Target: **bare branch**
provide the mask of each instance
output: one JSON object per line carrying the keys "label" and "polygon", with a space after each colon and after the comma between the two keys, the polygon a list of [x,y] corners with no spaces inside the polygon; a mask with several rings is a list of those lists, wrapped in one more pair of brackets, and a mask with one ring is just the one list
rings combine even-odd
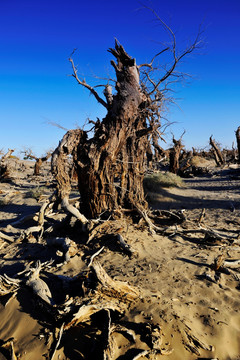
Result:
{"label": "bare branch", "polygon": [[28,149],[24,149],[24,150],[20,152],[24,154],[24,157],[25,159],[36,160],[39,158],[37,157],[36,157],[33,153],[31,148],[26,148]]}
{"label": "bare branch", "polygon": [[160,55],[164,53],[164,52],[169,50],[171,48],[169,47],[168,47],[164,49],[155,55],[152,59],[150,63],[147,63],[139,65],[138,67],[140,70],[140,68],[145,66],[146,67],[152,68],[152,65],[155,59]]}
{"label": "bare branch", "polygon": [[58,123],[54,121],[52,121],[45,117],[42,118],[46,119],[46,123],[52,126],[54,126],[65,131],[66,131],[70,130],[64,127]]}
{"label": "bare branch", "polygon": [[74,64],[73,60],[70,56],[69,60],[72,66],[73,72],[72,76],[76,79],[79,84],[86,88],[93,94],[97,101],[101,104],[107,109],[108,109],[108,105],[98,94],[94,89],[94,88],[87,84],[85,80],[80,80],[77,73],[77,69],[75,65]]}
{"label": "bare branch", "polygon": [[[159,21],[162,26],[168,33],[171,39],[171,45],[165,48],[161,51],[155,55],[149,64],[143,64],[139,66],[139,70],[142,67],[148,67],[150,72],[144,71],[141,73],[144,75],[153,87],[151,91],[147,94],[150,96],[158,89],[160,85],[167,80],[170,76],[174,76],[178,79],[183,78],[189,74],[177,73],[174,71],[178,63],[186,56],[193,52],[197,48],[199,48],[202,42],[201,39],[202,31],[200,26],[196,37],[194,41],[185,49],[177,55],[177,50],[176,37],[174,32],[159,16],[153,8],[144,5],[144,7],[152,12],[155,18]],[[153,74],[155,72],[160,70],[160,66],[154,69],[152,66],[154,60],[160,55],[166,51],[169,51],[172,55],[173,58],[171,62],[164,70],[164,74],[158,81],[154,81],[150,73]]]}

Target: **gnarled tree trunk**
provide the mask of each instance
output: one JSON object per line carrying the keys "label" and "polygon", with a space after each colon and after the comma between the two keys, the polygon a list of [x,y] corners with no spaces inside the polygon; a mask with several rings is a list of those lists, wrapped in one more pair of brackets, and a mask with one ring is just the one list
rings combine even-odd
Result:
{"label": "gnarled tree trunk", "polygon": [[58,182],[58,196],[62,199],[70,194],[71,180],[66,169],[66,159],[69,154],[73,154],[73,161],[78,177],[78,185],[81,196],[81,212],[88,218],[93,218],[106,211],[111,211],[120,207],[128,208],[136,206],[145,208],[147,204],[144,194],[143,186],[144,168],[147,150],[149,145],[147,135],[153,130],[152,126],[147,126],[146,117],[144,111],[148,101],[147,97],[141,90],[139,82],[139,71],[135,60],[126,53],[123,47],[116,42],[115,49],[108,50],[117,58],[117,63],[111,62],[116,72],[116,95],[111,95],[111,89],[106,87],[105,94],[107,101],[106,106],[108,110],[106,117],[101,121],[95,123],[94,137],[88,139],[87,132],[80,130],[72,130],[67,133],[59,146],[55,151],[52,158],[53,170]]}
{"label": "gnarled tree trunk", "polygon": [[152,129],[147,129],[146,121],[142,111],[144,109],[147,98],[141,91],[139,83],[139,72],[135,60],[130,57],[125,51],[122,46],[116,43],[115,49],[110,49],[110,52],[117,58],[117,63],[111,62],[116,72],[117,80],[116,86],[117,94],[112,97],[108,98],[108,113],[101,123],[97,123],[95,127],[95,133],[92,139],[87,140],[85,144],[78,146],[76,163],[78,176],[78,184],[82,202],[82,211],[88,217],[94,217],[107,210],[111,211],[119,206],[128,208],[135,205],[146,207],[147,206],[144,196],[143,186],[144,166],[146,151],[148,143],[146,134]]}
{"label": "gnarled tree trunk", "polygon": [[[104,91],[105,100],[100,97],[95,88],[86,83],[85,79],[80,79],[72,58],[69,59],[73,69],[73,76],[79,84],[89,90],[99,103],[107,109],[107,115],[102,121],[98,119],[94,126],[94,133],[92,137],[88,138],[88,132],[83,130],[71,130],[67,132],[52,156],[52,168],[57,180],[58,199],[72,212],[67,201],[71,188],[71,176],[73,169],[69,169],[68,156],[73,155],[73,166],[78,178],[78,186],[81,197],[81,211],[87,219],[93,218],[106,211],[111,212],[119,207],[126,208],[136,208],[141,212],[147,207],[143,187],[143,181],[146,161],[152,162],[152,147],[157,151],[157,157],[164,152],[158,144],[158,137],[162,139],[158,129],[161,125],[160,109],[164,98],[162,92],[168,88],[166,81],[171,75],[175,75],[175,69],[179,61],[186,55],[191,53],[198,45],[198,36],[192,45],[178,55],[176,51],[176,43],[174,34],[171,29],[167,26],[157,17],[169,33],[172,40],[172,45],[158,52],[152,59],[150,63],[137,66],[135,59],[128,55],[122,46],[116,40],[115,47],[108,50],[117,60],[111,62],[116,74],[115,92],[113,94],[111,86],[107,84]],[[156,58],[167,51],[171,54],[172,60],[166,71],[160,79],[152,77],[156,69],[153,65]]]}

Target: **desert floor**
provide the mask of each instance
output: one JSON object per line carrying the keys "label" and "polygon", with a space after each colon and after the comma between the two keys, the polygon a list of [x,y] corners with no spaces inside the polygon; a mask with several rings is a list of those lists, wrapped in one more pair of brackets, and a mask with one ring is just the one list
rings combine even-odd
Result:
{"label": "desert floor", "polygon": [[[62,262],[62,252],[49,244],[43,232],[42,240],[38,241],[38,233],[31,232],[22,236],[25,230],[35,225],[35,219],[32,215],[37,214],[42,204],[53,191],[49,164],[44,166],[43,175],[36,177],[32,176],[34,163],[29,161],[15,171],[13,181],[0,183],[0,276],[7,275],[12,278],[21,278],[19,274],[29,264],[33,264],[38,260],[42,262],[54,260],[39,276],[47,283],[56,305],[66,301],[66,296],[81,298],[76,288],[65,292],[61,279],[79,277],[86,271],[91,256],[101,249],[96,258],[108,275],[115,280],[126,282],[137,291],[138,295],[125,308],[119,323],[135,333],[134,341],[117,329],[112,338],[115,342],[114,351],[109,359],[153,359],[186,360],[205,359],[234,360],[240,359],[240,263],[235,260],[240,260],[240,169],[236,166],[213,169],[213,176],[206,175],[185,180],[185,188],[163,188],[151,195],[151,207],[155,210],[159,209],[157,225],[161,230],[152,235],[143,219],[134,223],[126,218],[108,222],[103,236],[96,234],[88,244],[74,222],[68,230],[60,227],[58,237],[70,237],[74,249],[68,262]],[[37,297],[26,283],[22,282],[18,289],[0,297],[0,359],[11,359],[9,347],[5,342],[12,337],[17,359],[104,359],[103,354],[99,350],[105,329],[103,325],[105,315],[99,314],[100,319],[91,319],[63,331],[62,337],[54,355],[54,347],[57,341],[61,324],[52,320],[54,311],[46,307]],[[130,255],[119,248],[112,234],[120,234],[132,250]],[[46,222],[61,223],[68,216],[60,209],[57,214],[48,216]],[[150,344],[144,337],[148,325],[152,332],[156,331],[157,341]],[[214,260],[222,255],[222,261],[218,269]],[[199,223],[203,208],[206,212]],[[78,196],[75,188],[71,196]],[[8,235],[11,239],[5,239],[3,235]],[[140,350],[145,351],[140,358]],[[17,222],[24,217],[25,221]]]}

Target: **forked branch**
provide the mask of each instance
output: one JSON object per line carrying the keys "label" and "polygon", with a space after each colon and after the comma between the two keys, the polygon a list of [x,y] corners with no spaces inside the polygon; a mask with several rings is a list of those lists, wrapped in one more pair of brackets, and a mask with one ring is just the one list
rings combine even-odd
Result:
{"label": "forked branch", "polygon": [[86,88],[93,94],[97,101],[107,109],[108,109],[108,105],[98,94],[93,87],[86,83],[85,79],[81,80],[78,76],[77,71],[77,69],[72,58],[70,56],[69,60],[72,66],[73,72],[72,76],[76,79],[79,84]]}
{"label": "forked branch", "polygon": [[[181,73],[175,73],[175,69],[177,65],[183,58],[191,53],[196,49],[200,47],[202,43],[201,36],[203,32],[200,26],[198,33],[194,41],[182,51],[178,55],[176,37],[174,32],[160,17],[155,10],[147,6],[143,6],[152,12],[154,16],[157,20],[167,32],[170,36],[171,42],[170,46],[166,47],[155,55],[152,59],[150,63],[142,64],[138,67],[139,69],[142,67],[149,67],[149,71],[145,70],[141,73],[148,78],[148,80],[153,87],[151,91],[147,94],[150,96],[158,89],[160,85],[167,80],[170,76],[174,76],[178,78],[182,77]],[[154,81],[150,74],[151,73],[153,74],[160,69],[158,65],[154,69],[153,64],[156,58],[167,51],[170,53],[173,58],[170,66],[166,67],[164,75],[160,79]]]}

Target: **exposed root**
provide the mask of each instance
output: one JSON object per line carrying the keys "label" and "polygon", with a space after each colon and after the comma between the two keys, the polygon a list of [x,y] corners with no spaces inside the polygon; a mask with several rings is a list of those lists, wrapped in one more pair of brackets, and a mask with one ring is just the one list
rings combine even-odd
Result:
{"label": "exposed root", "polygon": [[120,246],[123,251],[130,256],[131,256],[135,253],[137,252],[129,245],[125,242],[121,234],[117,234],[117,238]]}
{"label": "exposed root", "polygon": [[110,302],[104,301],[99,301],[99,304],[95,304],[91,303],[86,305],[82,305],[78,310],[73,316],[70,322],[67,323],[64,327],[66,330],[70,328],[75,326],[80,323],[83,323],[89,320],[93,314],[100,312],[98,311],[107,310],[116,311],[118,312],[120,308],[116,305]]}
{"label": "exposed root", "polygon": [[3,296],[8,294],[17,292],[19,290],[20,286],[20,280],[11,278],[4,274],[5,275],[0,275],[0,296]]}
{"label": "exposed root", "polygon": [[156,234],[156,231],[155,230],[162,232],[163,232],[163,229],[159,227],[158,227],[154,224],[153,223],[148,216],[146,211],[144,210],[139,209],[141,208],[137,208],[137,210],[139,213],[144,219],[148,225],[149,226],[149,230],[151,234]]}
{"label": "exposed root", "polygon": [[80,212],[77,208],[70,204],[69,205],[69,201],[68,197],[64,197],[61,204],[63,205],[61,206],[65,209],[79,220],[84,225],[85,225],[89,222],[87,218],[82,214]]}
{"label": "exposed root", "polygon": [[98,255],[103,251],[105,247],[104,246],[101,248],[91,256],[90,261],[88,265],[88,267],[91,267],[93,262],[93,261],[97,255]]}
{"label": "exposed root", "polygon": [[38,221],[38,225],[41,226],[43,225],[44,221],[44,216],[47,208],[50,203],[50,202],[48,199],[42,206],[39,212]]}
{"label": "exposed root", "polygon": [[99,262],[95,261],[94,261],[92,265],[92,267],[95,273],[98,280],[102,285],[103,287],[102,289],[103,293],[113,297],[116,297],[120,299],[125,302],[136,300],[139,296],[139,291],[136,289],[123,282],[114,280],[109,276],[100,264]]}
{"label": "exposed root", "polygon": [[60,344],[64,329],[64,325],[66,324],[63,323],[59,331],[58,338],[58,339],[54,347],[53,351],[51,355],[50,360],[54,360],[55,354],[57,350],[57,349]]}
{"label": "exposed root", "polygon": [[16,240],[12,237],[5,234],[0,231],[0,238],[7,241],[11,243],[15,241]]}

